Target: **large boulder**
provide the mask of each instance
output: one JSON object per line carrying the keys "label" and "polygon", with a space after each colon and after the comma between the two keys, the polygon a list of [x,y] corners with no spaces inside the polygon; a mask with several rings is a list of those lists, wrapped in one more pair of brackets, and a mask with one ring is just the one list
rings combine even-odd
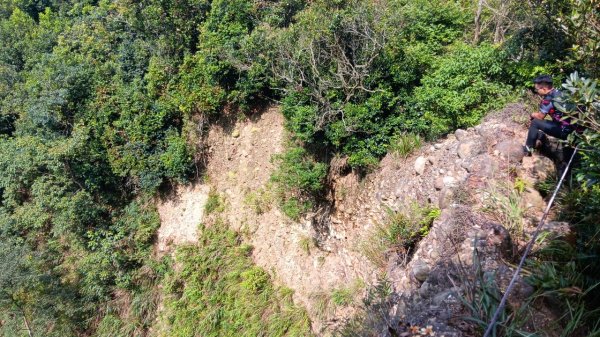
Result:
{"label": "large boulder", "polygon": [[539,181],[543,181],[547,179],[551,175],[555,174],[555,167],[554,163],[551,159],[544,156],[535,156],[533,162],[532,173]]}
{"label": "large boulder", "polygon": [[457,151],[458,156],[462,159],[470,158],[477,155],[483,151],[483,145],[480,139],[473,139],[475,140],[464,141],[459,144]]}
{"label": "large boulder", "polygon": [[521,162],[524,158],[525,154],[523,150],[523,145],[518,142],[514,140],[503,140],[497,144],[495,148],[503,157],[507,158],[510,162],[517,163]]}
{"label": "large boulder", "polygon": [[492,158],[489,154],[484,153],[471,159],[466,160],[461,163],[461,167],[462,167],[470,173],[477,175],[481,177],[486,177],[491,178],[498,169],[496,162]]}
{"label": "large boulder", "polygon": [[521,206],[526,209],[532,208],[537,211],[543,211],[546,206],[546,204],[543,198],[539,192],[533,188],[527,187],[523,193],[521,201]]}
{"label": "large boulder", "polygon": [[466,139],[468,135],[468,132],[462,129],[457,129],[454,134],[455,134],[457,140],[462,141]]}

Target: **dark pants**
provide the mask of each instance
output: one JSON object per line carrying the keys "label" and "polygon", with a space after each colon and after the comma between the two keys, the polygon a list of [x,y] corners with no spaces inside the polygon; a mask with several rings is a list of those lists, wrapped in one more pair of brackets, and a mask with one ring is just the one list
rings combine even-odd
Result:
{"label": "dark pants", "polygon": [[[562,144],[555,142],[543,137],[545,134],[556,138],[565,140],[572,130],[568,129],[563,129],[560,123],[558,122],[547,120],[534,119],[531,123],[528,133],[526,144],[528,147],[533,148],[538,139],[542,140],[542,146],[540,149],[541,153],[552,160],[555,164],[557,177],[560,178],[565,170],[573,152],[573,148],[572,148],[566,144]],[[576,164],[578,158],[575,158],[574,165]]]}
{"label": "dark pants", "polygon": [[569,130],[563,129],[559,122],[547,120],[533,119],[530,125],[526,142],[526,146],[533,148],[537,139],[540,135],[539,131],[541,131],[548,135],[561,139],[565,140],[570,132]]}

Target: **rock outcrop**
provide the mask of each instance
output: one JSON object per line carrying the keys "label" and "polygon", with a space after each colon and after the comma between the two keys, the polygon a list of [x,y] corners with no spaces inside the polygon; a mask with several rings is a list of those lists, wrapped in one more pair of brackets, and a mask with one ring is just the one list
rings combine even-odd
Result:
{"label": "rock outcrop", "polygon": [[[479,126],[462,130],[421,148],[406,159],[390,154],[383,158],[378,169],[363,177],[346,170],[331,177],[330,203],[321,208],[320,212],[308,216],[296,223],[288,219],[274,206],[257,213],[247,201],[249,196],[264,192],[273,168],[270,157],[283,149],[284,139],[283,118],[274,107],[252,120],[226,123],[211,130],[208,138],[212,155],[208,163],[208,185],[225,198],[226,207],[222,215],[232,228],[242,231],[248,243],[254,246],[252,253],[255,262],[269,272],[277,282],[293,290],[295,301],[307,307],[317,335],[325,334],[354,315],[351,307],[338,307],[325,313],[316,311],[323,294],[330,294],[336,289],[345,288],[359,280],[369,287],[385,272],[398,299],[390,312],[394,326],[382,327],[381,335],[391,336],[394,330],[406,325],[432,326],[437,336],[467,336],[471,325],[454,318],[465,310],[460,298],[470,291],[461,278],[477,269],[484,278],[493,279],[502,289],[504,280],[513,267],[504,261],[511,261],[520,241],[510,235],[511,231],[501,220],[481,210],[494,199],[493,190],[505,188],[504,183],[514,182],[517,177],[526,185],[520,196],[524,210],[523,232],[533,222],[526,218],[539,216],[546,202],[532,187],[534,182],[545,179],[555,171],[552,162],[537,156],[523,158],[522,145],[526,131],[525,127],[513,121],[510,116],[527,113],[524,106],[516,104],[489,116]],[[388,262],[383,269],[367,259],[363,248],[374,229],[388,221],[389,211],[410,212],[413,204],[439,207],[441,213],[424,238],[410,252],[390,250],[386,255]],[[520,289],[511,301],[516,302],[531,291],[522,281]]]}

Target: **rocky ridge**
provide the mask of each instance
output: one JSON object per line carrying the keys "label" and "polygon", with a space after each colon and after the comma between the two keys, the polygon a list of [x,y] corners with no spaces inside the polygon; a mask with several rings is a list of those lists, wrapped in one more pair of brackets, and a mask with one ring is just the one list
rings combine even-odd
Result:
{"label": "rocky ridge", "polygon": [[[276,282],[294,290],[294,300],[308,308],[316,335],[327,335],[354,314],[352,307],[337,306],[323,312],[317,310],[324,295],[359,281],[368,287],[376,283],[385,271],[398,300],[390,310],[394,326],[382,328],[382,335],[389,335],[402,324],[425,326],[431,325],[438,335],[455,336],[469,336],[469,324],[450,323],[463,308],[457,296],[466,292],[460,284],[460,269],[472,268],[475,256],[484,273],[497,276],[500,283],[511,270],[510,258],[521,242],[516,238],[512,238],[499,219],[482,210],[491,199],[490,191],[501,184],[519,179],[524,182],[522,198],[525,220],[523,230],[527,231],[545,206],[544,198],[533,188],[533,183],[553,173],[553,162],[542,156],[523,157],[521,146],[527,129],[513,120],[528,113],[523,105],[515,104],[489,116],[477,127],[457,131],[434,143],[426,145],[407,158],[389,154],[381,160],[380,167],[365,177],[349,172],[332,175],[330,205],[296,223],[288,219],[274,206],[258,212],[248,202],[248,196],[267,191],[269,177],[274,168],[269,158],[283,150],[285,139],[283,118],[277,108],[272,107],[258,116],[244,121],[234,120],[212,128],[207,139],[212,155],[207,164],[208,177],[206,185],[224,198],[226,206],[222,215],[232,227],[243,232],[245,238],[254,248],[252,254],[256,263],[271,273]],[[388,209],[405,213],[414,204],[437,206],[442,213],[409,256],[390,251],[386,268],[382,269],[370,262],[359,248],[377,225],[387,221]],[[526,295],[530,291],[522,281],[521,293]],[[205,219],[192,219],[198,223]]]}

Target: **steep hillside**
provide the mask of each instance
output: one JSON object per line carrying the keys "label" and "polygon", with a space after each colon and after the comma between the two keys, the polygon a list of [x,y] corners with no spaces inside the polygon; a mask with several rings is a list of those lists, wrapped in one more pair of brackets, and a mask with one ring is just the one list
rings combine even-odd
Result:
{"label": "steep hillside", "polygon": [[[473,267],[473,247],[487,247],[481,258],[492,264],[484,266],[491,271],[502,270],[508,273],[511,265],[503,262],[498,246],[504,242],[499,234],[513,232],[515,245],[505,249],[517,249],[546,204],[533,185],[553,173],[554,167],[549,159],[539,156],[523,158],[520,145],[526,131],[523,125],[515,122],[527,114],[523,105],[511,105],[501,111],[493,113],[477,127],[458,131],[435,143],[425,145],[406,158],[391,153],[383,159],[378,169],[362,178],[353,173],[337,174],[331,182],[332,194],[329,211],[306,216],[299,222],[292,221],[281,213],[270,194],[269,178],[274,169],[271,157],[281,152],[285,145],[283,119],[277,107],[271,107],[259,114],[243,120],[227,119],[210,130],[208,140],[210,157],[208,161],[206,182],[180,192],[176,199],[184,201],[166,208],[163,201],[159,207],[162,223],[160,231],[177,243],[180,237],[193,238],[188,231],[193,223],[214,221],[215,212],[203,217],[200,209],[210,193],[223,205],[216,213],[233,229],[240,232],[244,240],[253,247],[252,256],[256,264],[269,272],[276,282],[294,290],[294,300],[308,309],[315,334],[320,335],[342,327],[344,322],[352,317],[361,297],[386,274],[395,294],[404,299],[391,307],[397,317],[403,316],[413,324],[436,325],[436,329],[461,335],[444,320],[435,322],[436,310],[429,312],[422,307],[427,301],[446,302],[439,296],[452,294],[451,274],[456,275],[457,265]],[[405,247],[391,245],[380,247],[378,233],[387,228],[397,214],[410,215],[425,207],[432,215],[433,224],[426,229],[421,240]],[[509,229],[503,214],[504,191],[513,191],[515,184],[522,184],[517,203],[522,212]],[[176,218],[168,216],[177,212],[183,213]],[[410,303],[419,303],[416,310]]]}
{"label": "steep hillside", "polygon": [[[561,87],[563,102],[554,101],[555,110],[578,125],[567,141],[579,145],[580,155],[571,185],[562,191],[553,217],[569,223],[556,223],[552,226],[564,239],[545,232],[527,265],[526,280],[535,290],[520,313],[513,304],[505,312],[497,334],[518,335],[545,325],[528,326],[528,311],[540,311],[536,302],[548,301],[561,318],[551,327],[565,336],[581,337],[600,329],[600,299],[600,152],[599,21],[598,0],[495,1],[397,0],[143,0],[1,0],[0,11],[0,271],[0,335],[24,337],[111,336],[288,336],[340,334],[349,336],[427,334],[428,321],[441,333],[478,333],[502,290],[494,276],[514,262],[486,244],[490,256],[476,258],[469,275],[451,271],[475,253],[480,236],[514,252],[528,239],[529,221],[543,206],[553,179],[543,179],[550,162],[519,158],[527,116],[519,105],[497,112],[475,129],[485,115],[533,89],[539,96]],[[471,322],[432,324],[435,313],[421,306],[455,286],[463,305],[447,308],[448,315],[471,315]],[[489,229],[505,235],[489,237]]]}

